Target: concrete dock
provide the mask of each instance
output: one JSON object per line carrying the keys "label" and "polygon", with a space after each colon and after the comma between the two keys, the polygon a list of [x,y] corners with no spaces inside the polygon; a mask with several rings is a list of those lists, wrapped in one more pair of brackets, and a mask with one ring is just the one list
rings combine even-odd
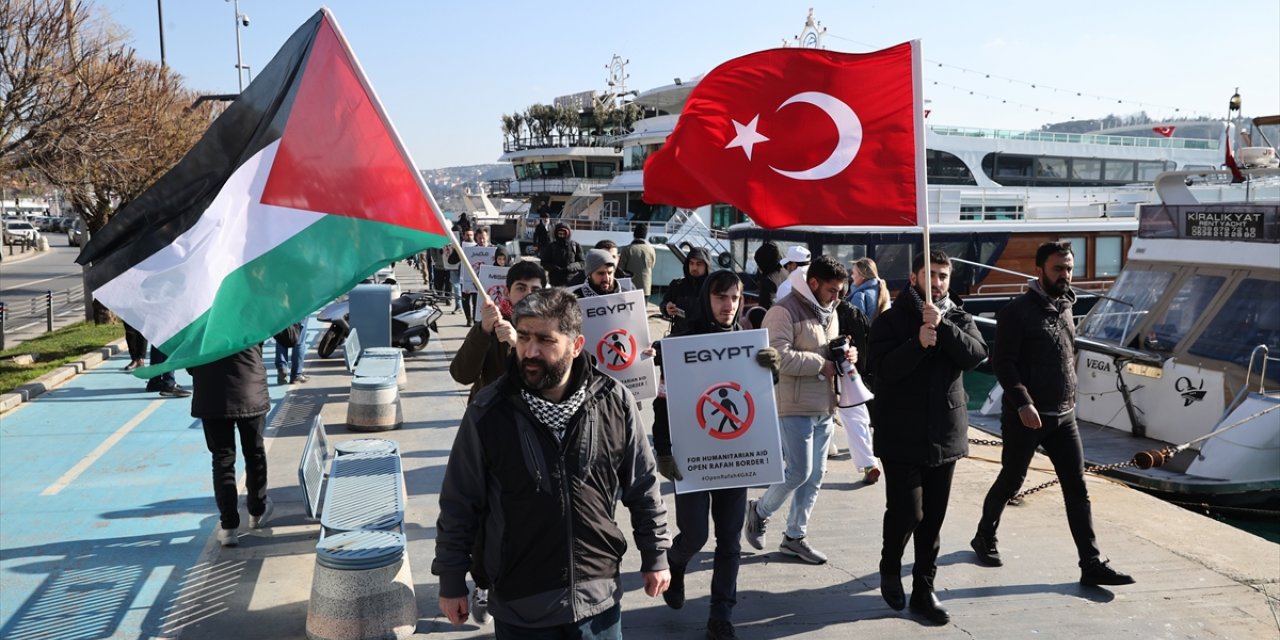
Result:
{"label": "concrete dock", "polygon": [[[765,553],[745,548],[734,620],[741,638],[1241,638],[1280,638],[1280,546],[1098,477],[1088,478],[1100,545],[1115,567],[1136,577],[1136,585],[1110,588],[1082,587],[1058,488],[1032,494],[1022,506],[1008,508],[999,536],[1005,567],[980,567],[969,547],[983,496],[998,472],[999,449],[979,445],[959,464],[943,535],[937,593],[953,617],[948,625],[932,628],[906,612],[891,611],[879,596],[877,572],[884,484],[864,486],[847,455],[832,461],[808,532],[811,543],[832,558],[825,566],[810,566],[777,554],[782,518],[771,527]],[[308,384],[291,386],[273,413],[269,429],[270,491],[277,513],[266,530],[242,529],[239,548],[221,548],[213,538],[217,514],[207,482],[208,457],[197,427],[182,423],[185,472],[196,476],[181,499],[152,500],[140,485],[175,481],[130,474],[130,467],[154,466],[145,452],[132,453],[119,471],[118,493],[138,495],[136,517],[156,510],[149,533],[91,535],[75,530],[26,531],[53,517],[49,510],[77,509],[89,524],[123,516],[94,504],[54,504],[41,483],[20,483],[5,473],[0,506],[0,577],[5,585],[0,635],[7,638],[76,638],[129,637],[237,640],[303,637],[319,524],[305,520],[296,471],[311,417],[321,415],[333,440],[363,437],[344,427],[349,379],[339,358],[316,360],[313,348],[307,355]],[[407,536],[420,617],[416,636],[447,639],[492,637],[492,627],[453,626],[438,613],[436,579],[430,574],[439,486],[468,391],[448,378],[448,362],[466,332],[459,313],[440,319],[441,332],[424,350],[406,357],[409,385],[402,393],[404,428],[381,435],[399,441],[408,493]],[[634,551],[624,565],[623,627],[627,638],[701,638],[708,610],[710,547],[689,566],[686,607],[676,612],[643,594]],[[107,563],[76,544],[96,536],[92,551],[133,554],[155,547],[186,546],[150,580],[139,580],[120,597],[84,601],[97,590],[110,594],[130,561]],[[6,449],[50,427],[38,408],[43,398],[0,418]],[[117,399],[109,392],[78,393],[74,378],[50,399],[110,407]],[[1027,487],[1053,477],[1048,460],[1037,457]],[[163,525],[171,511],[191,512],[190,520]],[[97,574],[77,583],[73,576],[87,565]],[[104,362],[103,370],[121,368],[124,355]],[[114,447],[130,446],[134,434],[118,438]],[[14,575],[23,575],[31,586],[14,587]],[[152,446],[174,448],[172,440],[158,439]],[[415,287],[403,266],[402,287]],[[671,484],[663,487],[672,511]]]}

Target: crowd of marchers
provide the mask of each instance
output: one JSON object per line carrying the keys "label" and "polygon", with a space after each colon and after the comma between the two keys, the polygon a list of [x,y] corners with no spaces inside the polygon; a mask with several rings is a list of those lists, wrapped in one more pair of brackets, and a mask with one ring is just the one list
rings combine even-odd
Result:
{"label": "crowd of marchers", "polygon": [[[715,536],[706,639],[737,638],[733,623],[742,541],[764,550],[771,522],[785,504],[778,551],[807,563],[823,564],[828,558],[807,535],[837,431],[843,430],[864,483],[886,482],[879,588],[889,608],[910,610],[928,624],[946,624],[951,617],[935,594],[940,538],[956,463],[968,453],[965,373],[988,359],[1004,392],[1001,425],[1005,442],[1000,474],[986,496],[971,545],[981,564],[1002,565],[996,534],[1005,503],[1019,490],[1036,449],[1043,446],[1062,482],[1069,528],[1079,554],[1081,584],[1120,585],[1134,582],[1102,559],[1093,529],[1074,408],[1072,253],[1069,243],[1046,243],[1036,254],[1036,280],[998,314],[997,338],[991,352],[960,299],[949,291],[950,259],[940,250],[916,256],[907,287],[892,297],[872,260],[863,258],[848,266],[794,246],[784,255],[770,242],[756,251],[755,291],[748,293],[734,271],[710,271],[710,255],[696,247],[685,256],[683,277],[671,281],[657,307],[676,337],[765,328],[770,342],[754,359],[774,375],[785,478],[751,500],[745,487],[686,492],[674,495],[676,532],[671,529],[659,478],[683,479],[676,459],[663,386],[653,404],[653,424],[644,424],[630,390],[593,366],[585,347],[579,298],[619,292],[622,268],[634,287],[650,294],[654,252],[640,228],[631,246],[581,249],[567,226],[542,220],[535,236],[541,261],[517,261],[506,271],[506,300],[476,302],[475,319],[449,367],[454,380],[472,387],[442,483],[433,572],[440,579],[439,608],[452,623],[494,624],[497,638],[621,638],[620,563],[627,544],[614,514],[618,500],[628,510],[646,594],[677,610],[685,606],[685,574],[692,557]],[[908,542],[915,546],[909,598],[900,573]],[[859,377],[875,394],[869,403],[852,378]],[[647,352],[661,366],[661,340]]]}

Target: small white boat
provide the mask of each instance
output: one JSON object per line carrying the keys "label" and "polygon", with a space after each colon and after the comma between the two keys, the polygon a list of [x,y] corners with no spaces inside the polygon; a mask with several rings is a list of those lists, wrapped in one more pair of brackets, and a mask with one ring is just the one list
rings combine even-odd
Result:
{"label": "small white boat", "polygon": [[[1139,224],[1124,269],[1108,293],[1080,324],[1077,343],[1078,415],[1087,464],[1104,466],[1102,473],[1172,501],[1232,513],[1273,516],[1280,511],[1280,169],[1244,169],[1247,199],[1201,203],[1188,185],[1207,176],[1205,172],[1187,171],[1163,173],[1155,182],[1162,203],[1139,206]],[[987,412],[970,412],[975,426],[998,434],[998,402],[989,397]]]}

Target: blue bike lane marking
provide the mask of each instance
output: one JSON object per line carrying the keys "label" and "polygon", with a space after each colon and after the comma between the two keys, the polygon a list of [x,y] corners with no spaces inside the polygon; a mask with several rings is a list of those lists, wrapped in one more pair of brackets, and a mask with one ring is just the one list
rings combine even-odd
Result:
{"label": "blue bike lane marking", "polygon": [[[190,398],[165,398],[144,390],[147,382],[121,370],[129,358],[120,354],[62,386],[10,412],[0,419],[0,568],[0,638],[43,637],[55,628],[74,629],[74,637],[140,637],[157,635],[164,625],[165,604],[172,601],[180,577],[197,564],[218,520],[211,486],[210,459],[199,420],[190,416]],[[274,381],[274,342],[268,340],[263,352],[269,381]],[[269,383],[274,414],[287,388]],[[178,383],[190,389],[190,377],[179,370]]]}

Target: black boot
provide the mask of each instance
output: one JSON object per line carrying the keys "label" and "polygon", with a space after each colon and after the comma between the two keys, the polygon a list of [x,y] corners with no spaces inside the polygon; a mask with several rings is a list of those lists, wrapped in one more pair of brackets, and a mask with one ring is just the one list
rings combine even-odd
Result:
{"label": "black boot", "polygon": [[979,531],[971,541],[971,546],[975,552],[980,563],[986,566],[998,567],[1003,564],[997,545],[997,541],[994,535],[988,537]]}
{"label": "black boot", "polygon": [[910,601],[910,610],[922,616],[934,625],[943,625],[949,622],[949,613],[943,608],[932,590],[923,588],[914,588]]}
{"label": "black boot", "polygon": [[881,563],[880,570],[880,587],[882,596],[888,605],[894,610],[901,611],[906,605],[906,598],[900,575],[900,568],[897,570],[886,570],[886,566]]}
{"label": "black boot", "polygon": [[670,569],[671,577],[667,590],[662,595],[665,602],[670,608],[678,610],[684,606],[685,600],[684,570]]}

